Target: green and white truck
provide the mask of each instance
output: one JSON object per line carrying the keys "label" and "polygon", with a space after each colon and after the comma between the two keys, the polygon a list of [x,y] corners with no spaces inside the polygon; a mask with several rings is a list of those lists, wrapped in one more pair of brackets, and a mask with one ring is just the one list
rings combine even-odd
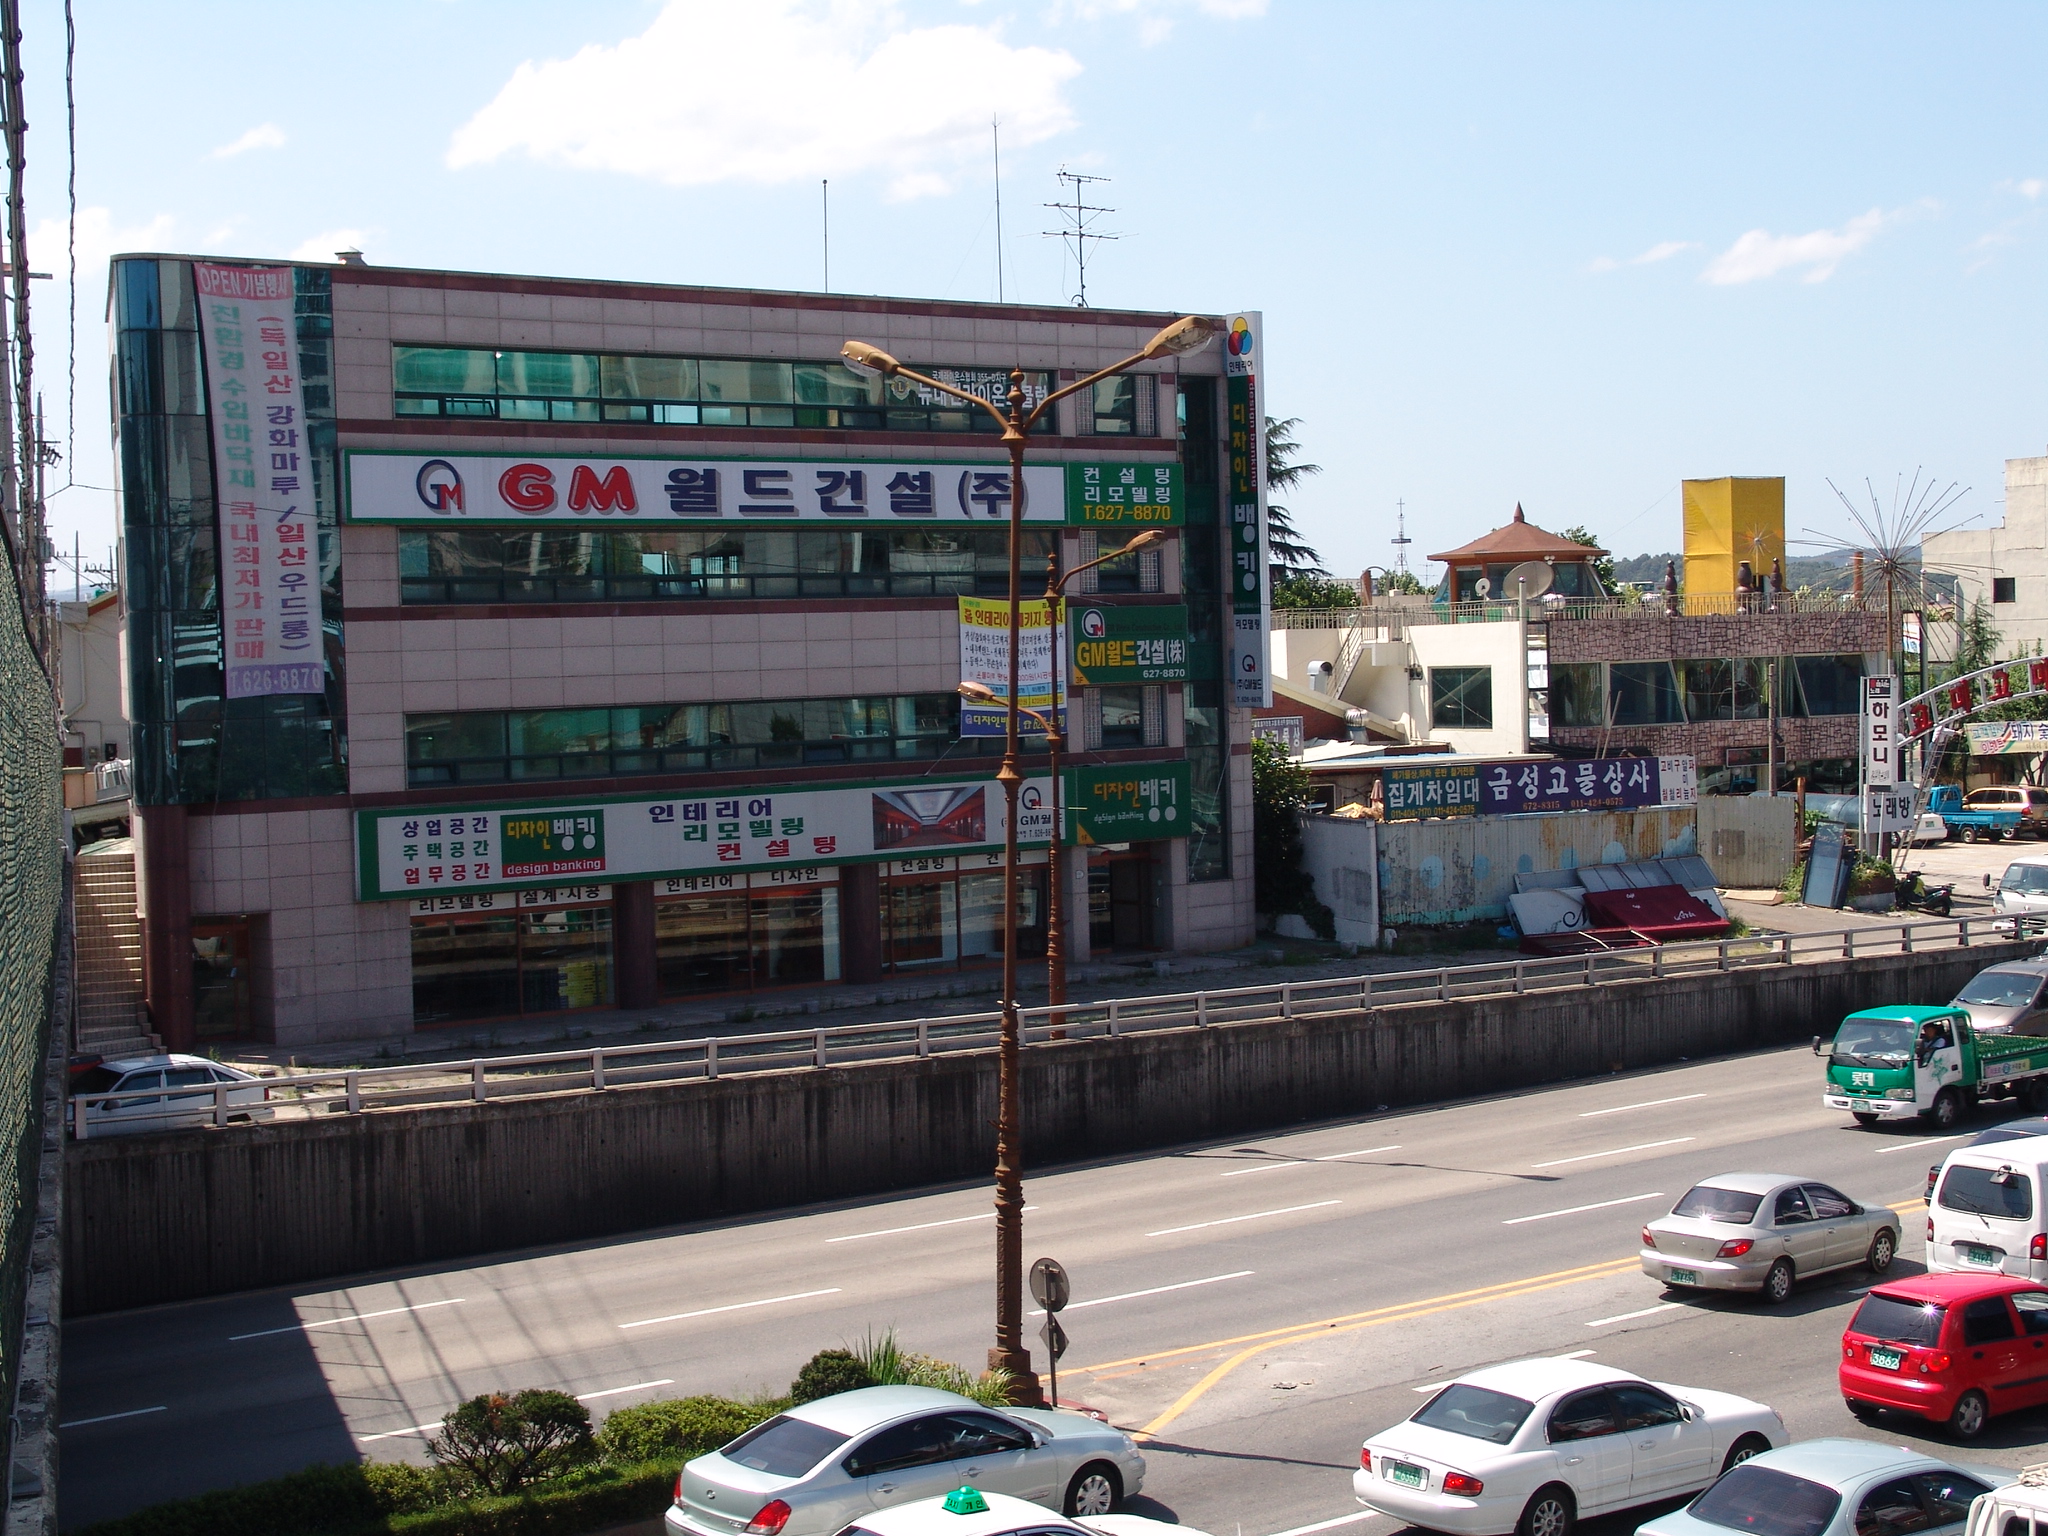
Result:
{"label": "green and white truck", "polygon": [[1861,1126],[1916,1116],[1942,1131],[1953,1127],[1967,1109],[1988,1098],[2009,1098],[2038,1112],[2048,1105],[2048,1036],[2025,1034],[1978,1035],[1965,1009],[1952,1006],[1894,1006],[1861,1011],[1845,1017],[1830,1043],[1816,1036],[1812,1048],[1827,1059],[1824,1105],[1850,1113]]}

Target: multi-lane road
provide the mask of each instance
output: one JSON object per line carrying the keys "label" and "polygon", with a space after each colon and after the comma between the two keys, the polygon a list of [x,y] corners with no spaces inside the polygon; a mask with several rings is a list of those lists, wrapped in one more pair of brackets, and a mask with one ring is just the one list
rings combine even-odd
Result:
{"label": "multi-lane road", "polygon": [[[1868,1277],[1858,1270],[1814,1282],[1782,1309],[1668,1297],[1635,1269],[1639,1225],[1702,1176],[1739,1169],[1806,1173],[1902,1211],[1899,1274],[1917,1271],[1923,1246],[1922,1181],[1944,1145],[1917,1130],[1859,1131],[1820,1105],[1820,1067],[1806,1051],[1789,1049],[1030,1175],[1026,1254],[1059,1257],[1075,1280],[1061,1390],[1150,1435],[1146,1510],[1225,1535],[1391,1528],[1357,1510],[1348,1482],[1362,1435],[1410,1412],[1427,1386],[1484,1362],[1571,1352],[1666,1381],[1745,1392],[1779,1407],[1796,1437],[1836,1433],[1940,1445],[1905,1421],[1858,1426],[1833,1388],[1839,1332]],[[779,1393],[811,1352],[892,1327],[906,1346],[977,1364],[990,1341],[992,1221],[985,1188],[956,1188],[365,1279],[341,1288],[266,1293],[84,1320],[66,1331],[63,1512],[70,1527],[168,1497],[356,1456],[419,1457],[422,1432],[454,1403],[481,1391],[550,1385],[587,1396],[594,1410],[690,1392]],[[2048,1417],[1997,1421],[1972,1458],[2022,1464]]]}

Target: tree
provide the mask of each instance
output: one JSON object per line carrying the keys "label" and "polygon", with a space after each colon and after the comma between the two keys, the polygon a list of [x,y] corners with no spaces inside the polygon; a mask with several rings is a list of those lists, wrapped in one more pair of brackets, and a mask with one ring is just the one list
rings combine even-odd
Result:
{"label": "tree", "polygon": [[[1267,542],[1271,565],[1270,582],[1275,587],[1290,575],[1328,576],[1317,552],[1303,541],[1294,528],[1288,507],[1270,498],[1267,507]],[[1301,418],[1265,418],[1266,479],[1269,496],[1292,491],[1305,477],[1322,474],[1322,466],[1297,461],[1302,447],[1293,435]]]}
{"label": "tree", "polygon": [[1377,583],[1377,590],[1382,593],[1419,596],[1426,595],[1428,590],[1412,572],[1405,570],[1396,570]]}
{"label": "tree", "polygon": [[1304,847],[1300,818],[1309,803],[1310,773],[1292,758],[1284,744],[1270,737],[1253,737],[1252,749],[1255,873],[1255,907],[1260,912],[1274,915],[1299,914],[1324,940],[1334,938],[1334,913],[1314,896],[1314,880],[1302,866]]}
{"label": "tree", "polygon": [[1318,609],[1356,607],[1360,601],[1358,591],[1350,582],[1301,572],[1279,575],[1276,567],[1276,577],[1272,589],[1272,606],[1276,609]]}
{"label": "tree", "polygon": [[531,1389],[512,1394],[496,1393],[478,1396],[449,1411],[427,1445],[431,1459],[449,1469],[466,1488],[487,1495],[507,1495],[530,1483],[591,1459],[596,1453],[588,1410],[574,1397],[555,1390]]}
{"label": "tree", "polygon": [[1958,624],[1958,635],[1953,676],[1960,677],[1993,665],[2002,641],[2002,634],[1992,623],[1986,604],[1981,597],[1974,602]]}
{"label": "tree", "polygon": [[[1592,560],[1594,572],[1603,590],[1610,594],[1615,591],[1616,577],[1615,563],[1611,556],[1603,554]],[[1600,540],[1581,524],[1563,530],[1561,536],[1570,541],[1587,547],[1596,549],[1600,547]]]}

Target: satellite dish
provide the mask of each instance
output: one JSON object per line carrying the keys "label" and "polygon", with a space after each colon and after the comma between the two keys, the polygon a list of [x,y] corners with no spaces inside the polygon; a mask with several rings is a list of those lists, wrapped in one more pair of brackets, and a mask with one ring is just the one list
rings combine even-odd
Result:
{"label": "satellite dish", "polygon": [[1535,598],[1549,591],[1554,581],[1554,567],[1543,561],[1529,561],[1518,564],[1506,574],[1503,584],[1504,593],[1518,591],[1517,582],[1524,583],[1519,589],[1519,595],[1528,598]]}
{"label": "satellite dish", "polygon": [[1475,582],[1474,590],[1476,595],[1481,601],[1490,596],[1492,588],[1489,579],[1482,577]]}

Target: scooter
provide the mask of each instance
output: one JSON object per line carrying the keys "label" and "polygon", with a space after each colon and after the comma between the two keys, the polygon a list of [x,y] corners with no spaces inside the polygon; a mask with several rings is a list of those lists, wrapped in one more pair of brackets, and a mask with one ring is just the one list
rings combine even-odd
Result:
{"label": "scooter", "polygon": [[1895,889],[1895,907],[1908,908],[1943,917],[1951,915],[1954,884],[1930,885],[1916,872],[1905,877]]}

